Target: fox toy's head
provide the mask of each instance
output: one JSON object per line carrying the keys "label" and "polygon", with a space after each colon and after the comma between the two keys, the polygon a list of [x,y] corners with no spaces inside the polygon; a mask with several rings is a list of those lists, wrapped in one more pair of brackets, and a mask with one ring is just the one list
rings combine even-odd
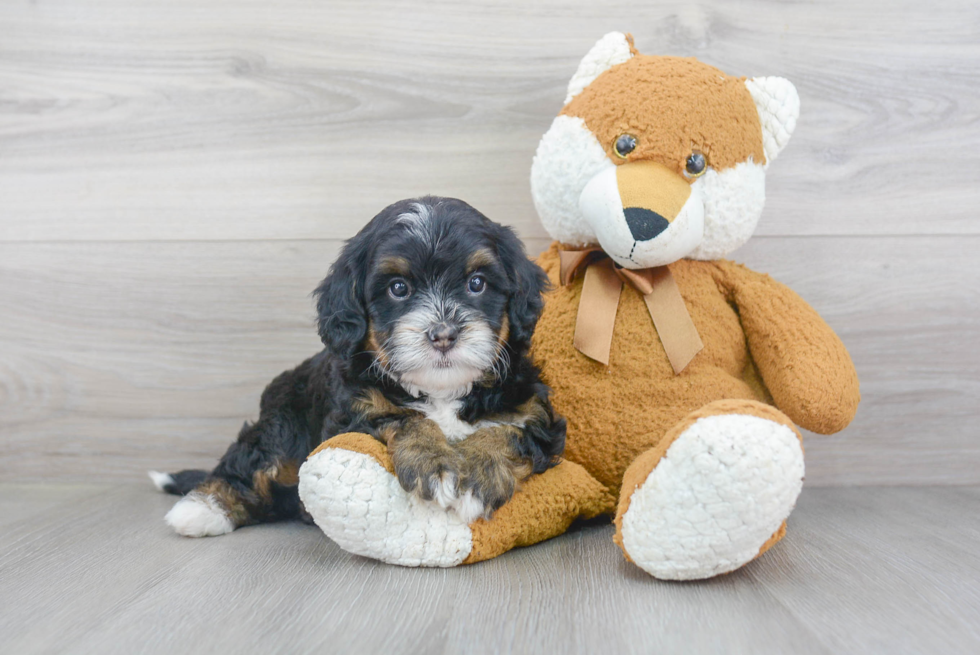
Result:
{"label": "fox toy's head", "polygon": [[584,58],[570,82],[564,107],[540,143],[531,169],[532,196],[543,224],[553,238],[571,246],[599,245],[619,266],[634,269],[665,265],[683,258],[716,259],[736,249],[751,237],[764,206],[766,168],[787,143],[795,127],[799,109],[798,93],[788,80],[772,77],[746,79],[729,76],[692,58],[647,56],[637,53],[629,36],[612,32],[601,39]]}

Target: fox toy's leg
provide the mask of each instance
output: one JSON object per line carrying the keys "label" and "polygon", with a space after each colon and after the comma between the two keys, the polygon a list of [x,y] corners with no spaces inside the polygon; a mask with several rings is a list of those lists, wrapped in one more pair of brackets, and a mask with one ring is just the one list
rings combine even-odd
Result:
{"label": "fox toy's leg", "polygon": [[732,571],[762,554],[785,534],[785,522],[802,488],[804,469],[802,442],[799,431],[786,416],[770,405],[748,400],[727,400],[710,403],[675,425],[658,446],[639,456],[625,473],[616,518],[616,540],[628,558],[656,578],[677,580],[706,578]]}
{"label": "fox toy's leg", "polygon": [[497,556],[515,547],[539,542],[562,533],[576,517],[588,518],[612,511],[615,501],[602,486],[576,464],[565,462],[527,480],[510,501],[499,509],[490,521],[479,519],[468,526],[453,512],[404,491],[394,474],[394,468],[385,446],[368,435],[350,433],[331,438],[311,454],[300,470],[299,492],[306,509],[325,534],[348,552],[398,565],[444,567],[473,563]]}

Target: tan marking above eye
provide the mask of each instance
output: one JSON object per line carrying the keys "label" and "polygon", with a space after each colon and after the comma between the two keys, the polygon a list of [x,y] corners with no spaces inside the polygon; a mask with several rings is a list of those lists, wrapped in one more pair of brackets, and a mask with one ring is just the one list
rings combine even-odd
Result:
{"label": "tan marking above eye", "polygon": [[498,259],[495,253],[491,250],[487,248],[481,248],[470,255],[467,261],[467,274],[472,273],[480,268],[492,266],[498,263]]}
{"label": "tan marking above eye", "polygon": [[411,272],[411,268],[407,259],[395,256],[389,256],[381,259],[378,263],[377,270],[380,274],[408,276]]}

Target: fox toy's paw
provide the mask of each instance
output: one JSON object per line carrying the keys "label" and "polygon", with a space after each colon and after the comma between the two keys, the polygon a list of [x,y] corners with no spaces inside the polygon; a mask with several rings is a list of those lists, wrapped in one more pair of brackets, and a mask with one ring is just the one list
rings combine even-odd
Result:
{"label": "fox toy's paw", "polygon": [[393,465],[385,447],[368,435],[351,433],[334,437],[312,453],[300,470],[299,492],[306,509],[326,535],[348,552],[402,566],[450,567],[458,565],[466,559],[473,547],[472,532],[458,515],[404,490],[395,474]]}
{"label": "fox toy's paw", "polygon": [[467,525],[458,512],[405,491],[399,481],[386,447],[366,434],[349,433],[330,439],[313,452],[300,470],[299,492],[306,509],[323,532],[348,552],[402,566],[447,567],[477,562],[495,557],[515,547],[529,545],[562,534],[576,517],[588,518],[613,511],[615,499],[580,466],[567,461],[527,479],[513,497],[496,511],[490,521],[480,518]]}
{"label": "fox toy's paw", "polygon": [[761,554],[783,536],[787,519],[801,490],[804,471],[803,452],[798,431],[788,419],[774,408],[750,401],[718,401],[687,417],[665,437],[665,443],[637,459],[625,476],[616,523],[616,539],[629,559],[656,578],[677,580],[702,579],[733,571]]}

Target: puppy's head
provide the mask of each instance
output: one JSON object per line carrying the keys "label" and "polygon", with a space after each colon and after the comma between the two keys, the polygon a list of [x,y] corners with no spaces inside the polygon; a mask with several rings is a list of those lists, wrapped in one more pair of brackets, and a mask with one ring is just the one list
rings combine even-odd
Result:
{"label": "puppy's head", "polygon": [[374,368],[412,393],[450,396],[464,394],[474,382],[490,374],[504,375],[511,356],[524,354],[542,307],[541,295],[547,282],[544,273],[526,257],[523,246],[512,230],[491,221],[463,201],[446,198],[428,197],[397,202],[385,209],[348,243],[316,292],[320,338],[336,354],[346,359],[361,353],[371,357]]}

